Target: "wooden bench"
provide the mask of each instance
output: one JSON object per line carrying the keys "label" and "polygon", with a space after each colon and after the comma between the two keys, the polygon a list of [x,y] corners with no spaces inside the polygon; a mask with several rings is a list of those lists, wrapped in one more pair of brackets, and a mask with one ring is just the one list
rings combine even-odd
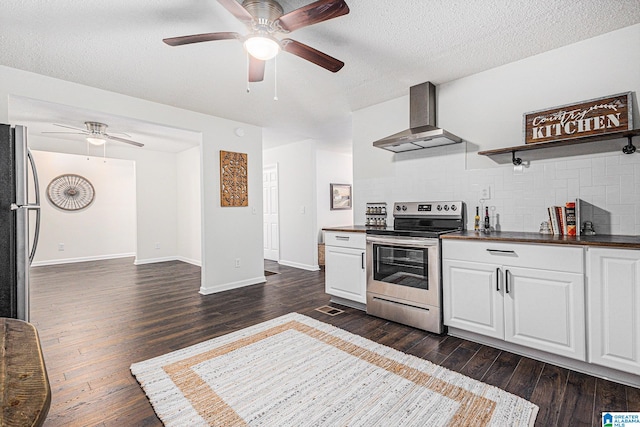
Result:
{"label": "wooden bench", "polygon": [[41,426],[44,422],[51,403],[51,391],[37,332],[34,326],[29,323],[16,319],[0,318],[0,426]]}

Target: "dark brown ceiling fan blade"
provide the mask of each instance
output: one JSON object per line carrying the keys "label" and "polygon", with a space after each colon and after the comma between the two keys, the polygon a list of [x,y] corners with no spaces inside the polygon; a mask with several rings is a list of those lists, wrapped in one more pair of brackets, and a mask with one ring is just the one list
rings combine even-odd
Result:
{"label": "dark brown ceiling fan blade", "polygon": [[253,17],[242,5],[235,0],[217,0],[221,5],[235,17],[242,22],[249,25],[253,22]]}
{"label": "dark brown ceiling fan blade", "polygon": [[344,62],[330,56],[311,47],[291,39],[284,39],[281,41],[283,50],[293,54],[320,66],[334,73],[340,70],[344,66]]}
{"label": "dark brown ceiling fan blade", "polygon": [[286,31],[291,32],[303,27],[311,25],[341,16],[349,13],[349,9],[344,0],[320,0],[290,12],[280,17],[276,22]]}
{"label": "dark brown ceiling fan blade", "polygon": [[137,147],[142,147],[145,145],[144,144],[134,141],[122,138],[117,137],[110,135],[104,134],[101,136],[103,136],[108,139],[125,143],[136,146]]}
{"label": "dark brown ceiling fan blade", "polygon": [[249,74],[248,78],[249,82],[256,82],[263,81],[264,77],[265,65],[265,61],[257,59],[249,55],[249,70],[248,74]]}
{"label": "dark brown ceiling fan blade", "polygon": [[169,38],[163,39],[163,42],[171,46],[178,46],[188,44],[212,41],[220,40],[233,39],[240,39],[241,37],[239,33],[233,32],[218,32],[214,33],[207,33],[192,35]]}

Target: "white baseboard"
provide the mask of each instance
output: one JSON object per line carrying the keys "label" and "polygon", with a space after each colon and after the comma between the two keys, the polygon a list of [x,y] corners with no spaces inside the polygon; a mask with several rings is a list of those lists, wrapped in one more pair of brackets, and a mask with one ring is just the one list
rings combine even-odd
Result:
{"label": "white baseboard", "polygon": [[320,267],[317,265],[309,265],[290,261],[282,260],[281,259],[278,263],[282,265],[301,269],[309,271],[319,271]]}
{"label": "white baseboard", "polygon": [[136,253],[125,253],[121,254],[117,254],[103,255],[87,257],[81,257],[61,259],[48,260],[32,262],[31,266],[34,267],[43,266],[75,263],[92,261],[96,261],[112,259],[124,258],[131,257],[135,257]]}
{"label": "white baseboard", "polygon": [[239,288],[256,284],[265,283],[267,278],[264,276],[260,276],[255,278],[219,285],[214,287],[208,288],[201,286],[199,293],[203,295],[207,295],[211,294]]}
{"label": "white baseboard", "polygon": [[156,263],[163,262],[174,261],[179,260],[178,257],[174,256],[169,256],[167,257],[154,258],[146,259],[137,259],[134,261],[134,265],[140,265]]}
{"label": "white baseboard", "polygon": [[175,258],[176,260],[184,262],[190,264],[200,267],[202,266],[202,265],[201,261],[180,256],[179,256]]}

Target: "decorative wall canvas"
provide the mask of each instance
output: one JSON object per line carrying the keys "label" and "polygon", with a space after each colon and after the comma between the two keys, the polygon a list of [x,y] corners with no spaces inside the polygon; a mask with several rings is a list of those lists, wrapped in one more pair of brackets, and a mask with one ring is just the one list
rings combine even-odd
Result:
{"label": "decorative wall canvas", "polygon": [[351,185],[347,184],[330,184],[331,204],[331,210],[350,209],[352,208]]}
{"label": "decorative wall canvas", "polygon": [[52,180],[47,187],[46,194],[50,202],[56,207],[66,211],[76,211],[84,209],[94,201],[95,194],[95,190],[90,181],[80,175],[72,174],[65,174],[57,177]]}
{"label": "decorative wall canvas", "polygon": [[220,185],[221,207],[235,207],[248,206],[248,167],[247,154],[223,151],[220,151]]}

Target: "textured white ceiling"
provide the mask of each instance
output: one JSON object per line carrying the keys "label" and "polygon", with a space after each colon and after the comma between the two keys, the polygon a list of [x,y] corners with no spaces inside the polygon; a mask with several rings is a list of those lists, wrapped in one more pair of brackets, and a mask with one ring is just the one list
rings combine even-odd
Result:
{"label": "textured white ceiling", "polygon": [[[214,0],[4,0],[0,23],[0,64],[178,107],[265,127],[265,138],[272,143],[312,138],[333,140],[337,145],[350,139],[349,112],[407,94],[409,86],[426,81],[439,84],[640,22],[640,0],[447,0],[346,0],[351,10],[350,14],[293,32],[290,37],[344,61],[346,66],[336,75],[286,52],[277,56],[277,86],[279,101],[274,101],[274,61],[268,62],[264,82],[251,84],[251,93],[246,93],[246,56],[240,43],[234,40],[210,42],[171,48],[163,43],[162,38],[207,32],[226,31],[246,32],[245,27]],[[285,13],[311,2],[307,0],[281,0]]]}

